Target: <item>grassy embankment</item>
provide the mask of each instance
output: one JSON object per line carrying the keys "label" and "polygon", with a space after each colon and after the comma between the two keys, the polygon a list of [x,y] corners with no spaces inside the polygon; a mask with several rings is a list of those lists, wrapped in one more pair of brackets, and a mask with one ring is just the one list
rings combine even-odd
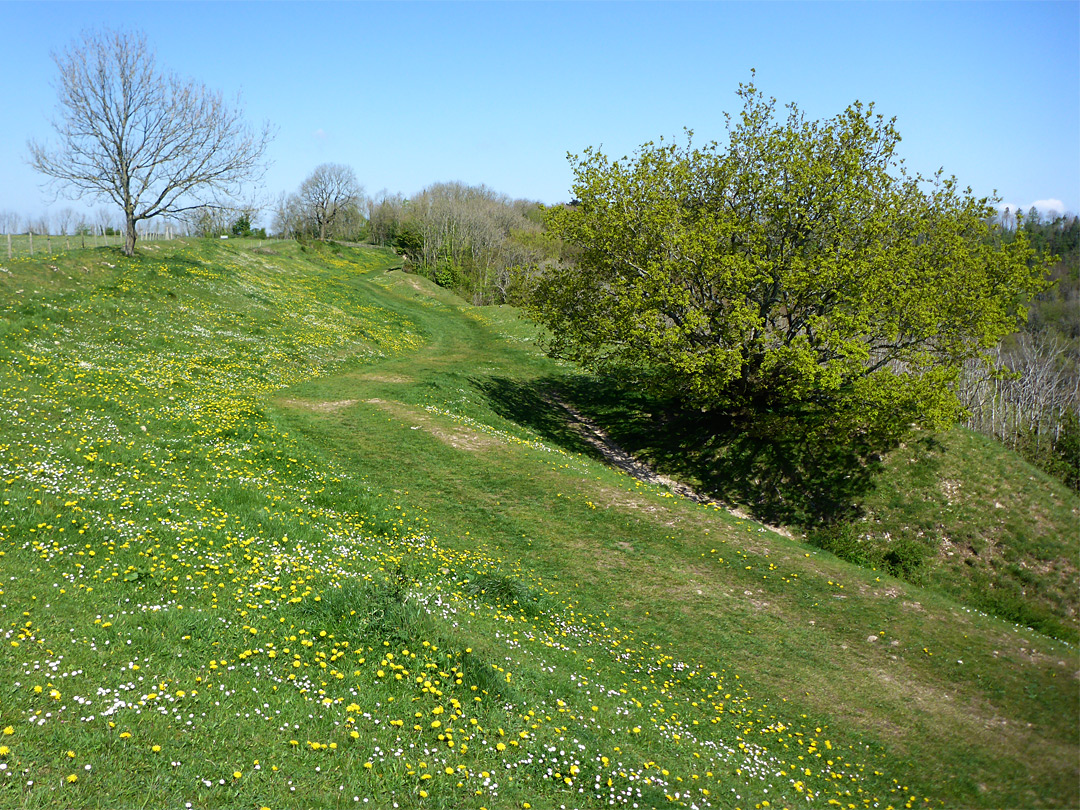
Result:
{"label": "grassy embankment", "polygon": [[562,381],[560,388],[622,445],[663,472],[738,506],[774,525],[783,525],[845,559],[931,589],[967,605],[1076,645],[1080,638],[1077,543],[1080,532],[1080,500],[1066,486],[991,439],[959,427],[942,434],[918,431],[884,455],[857,456],[849,449],[807,443],[795,421],[772,418],[717,425],[706,415],[682,414],[642,394],[619,394],[613,387],[580,377]]}
{"label": "grassy embankment", "polygon": [[[732,806],[1075,806],[1077,802],[1077,648],[764,530],[760,525],[635,482],[598,464],[541,394],[551,384],[580,389],[580,374],[540,356],[533,329],[509,309],[472,309],[419,278],[388,271],[395,258],[377,251],[189,242],[149,244],[134,261],[105,249],[3,264],[1,275],[0,614],[5,652],[0,669],[0,805],[37,807],[159,805],[205,807],[391,806],[451,807]],[[1014,508],[1034,509],[1028,492]]]}

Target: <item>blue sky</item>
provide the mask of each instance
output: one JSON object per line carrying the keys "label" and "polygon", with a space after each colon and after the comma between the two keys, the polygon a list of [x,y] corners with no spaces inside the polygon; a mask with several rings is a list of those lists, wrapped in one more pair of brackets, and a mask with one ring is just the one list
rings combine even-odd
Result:
{"label": "blue sky", "polygon": [[123,26],[145,31],[161,65],[230,95],[240,91],[249,120],[270,120],[278,129],[264,186],[265,197],[293,190],[320,162],[350,165],[370,194],[384,189],[409,195],[438,180],[483,184],[508,195],[553,203],[570,198],[571,172],[565,155],[593,145],[618,158],[647,141],[695,130],[697,141],[724,140],[724,114],[741,108],[734,91],[757,69],[756,85],[783,104],[793,100],[812,118],[830,118],[856,99],[876,103],[878,111],[897,120],[903,158],[911,170],[929,173],[941,167],[979,195],[999,194],[1007,204],[1080,211],[1080,2],[810,2],[305,3],[24,3],[0,2],[6,32],[0,54],[4,104],[0,136],[0,209],[34,217],[73,203],[51,200],[26,162],[28,138],[49,139],[56,69],[50,57],[90,26]]}

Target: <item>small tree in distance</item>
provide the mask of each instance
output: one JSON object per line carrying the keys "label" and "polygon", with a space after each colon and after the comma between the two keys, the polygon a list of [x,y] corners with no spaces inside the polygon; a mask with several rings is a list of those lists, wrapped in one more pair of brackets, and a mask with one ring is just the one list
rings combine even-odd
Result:
{"label": "small tree in distance", "polygon": [[77,199],[85,195],[112,200],[122,211],[125,231],[124,254],[134,254],[137,222],[157,216],[179,214],[238,193],[243,183],[261,177],[263,156],[272,134],[268,123],[256,132],[244,122],[242,112],[199,83],[160,71],[143,35],[116,31],[90,33],[53,58],[59,70],[59,117],[52,123],[61,143],[54,149],[32,140],[29,145],[32,166],[53,180],[58,191]]}
{"label": "small tree in distance", "polygon": [[363,196],[363,187],[359,182],[352,168],[341,164],[320,164],[301,185],[298,194],[299,208],[317,238],[324,241],[334,233],[335,227],[356,208],[357,212]]}
{"label": "small tree in distance", "polygon": [[572,193],[581,203],[550,210],[548,232],[575,247],[577,264],[550,268],[532,294],[532,313],[552,331],[552,351],[723,418],[732,412],[799,414],[800,426],[825,423],[843,432],[896,437],[912,422],[943,427],[961,410],[953,387],[964,361],[983,356],[1025,318],[1025,302],[1044,285],[1045,265],[1036,261],[1023,233],[1008,241],[990,223],[990,202],[959,190],[954,178],[908,176],[894,151],[900,139],[894,125],[858,102],[828,121],[810,121],[792,104],[786,119],[776,120],[775,103],[751,85],[739,87],[744,109],[729,125],[729,144],[700,147],[646,143],[633,158],[614,161],[591,149],[571,160],[575,175]]}

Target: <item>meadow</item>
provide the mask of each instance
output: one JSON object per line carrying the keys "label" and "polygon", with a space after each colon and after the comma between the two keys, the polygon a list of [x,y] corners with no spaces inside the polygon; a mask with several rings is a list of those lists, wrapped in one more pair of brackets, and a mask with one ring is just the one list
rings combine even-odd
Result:
{"label": "meadow", "polygon": [[869,567],[860,567],[714,505],[696,504],[604,466],[543,395],[546,387],[582,387],[581,371],[543,356],[536,328],[508,307],[474,307],[401,268],[391,251],[333,245],[184,239],[143,245],[131,260],[106,246],[0,263],[0,807],[352,807],[497,808],[682,807],[755,808],[1071,807],[1079,805],[1077,647]]}

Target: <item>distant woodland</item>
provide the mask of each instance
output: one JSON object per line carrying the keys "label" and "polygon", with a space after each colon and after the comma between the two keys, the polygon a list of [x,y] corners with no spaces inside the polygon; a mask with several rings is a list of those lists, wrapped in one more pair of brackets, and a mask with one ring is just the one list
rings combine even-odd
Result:
{"label": "distant woodland", "polygon": [[1080,489],[1080,426],[1077,419],[1080,400],[1080,219],[1076,216],[1047,216],[1032,208],[1025,214],[1014,214],[1006,209],[998,218],[1005,239],[1014,238],[1021,230],[1040,254],[1057,257],[1048,272],[1053,284],[1030,303],[1028,321],[1021,331],[997,345],[995,361],[1002,374],[993,378],[974,373],[961,380],[961,397],[969,412],[965,423],[975,430],[993,436],[1075,489]]}

